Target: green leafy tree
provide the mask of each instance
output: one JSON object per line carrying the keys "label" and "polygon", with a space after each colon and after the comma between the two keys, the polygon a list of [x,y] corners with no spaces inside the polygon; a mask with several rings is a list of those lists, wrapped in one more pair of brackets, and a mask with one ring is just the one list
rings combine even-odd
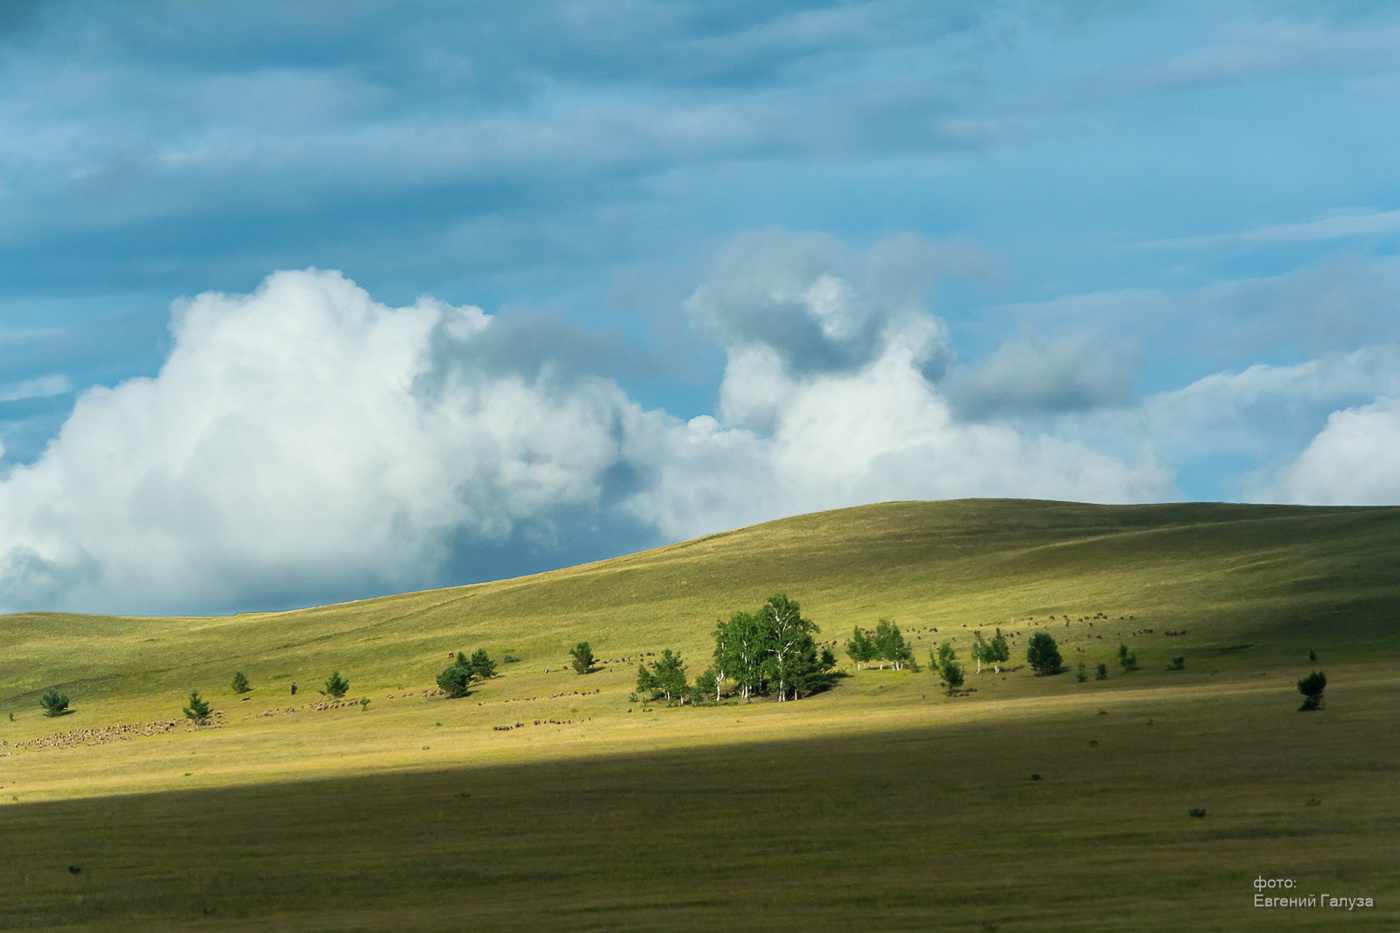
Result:
{"label": "green leafy tree", "polygon": [[820,629],[808,619],[802,618],[799,604],[783,594],[776,594],[768,600],[758,613],[766,638],[767,656],[763,665],[768,680],[776,686],[778,702],[784,702],[790,697],[796,698],[815,672],[814,667],[818,664],[815,641],[812,636]]}
{"label": "green leafy tree", "polygon": [[1048,632],[1038,631],[1032,635],[1028,645],[1027,654],[1028,662],[1037,675],[1043,676],[1059,673],[1064,665],[1056,642]]}
{"label": "green leafy tree", "polygon": [[727,622],[718,622],[714,634],[716,645],[714,656],[714,667],[720,679],[732,681],[741,700],[750,700],[753,695],[762,693],[765,685],[763,666],[766,647],[765,632],[757,614],[736,611]]}
{"label": "green leafy tree", "polygon": [[1327,682],[1325,672],[1313,671],[1310,675],[1299,680],[1297,686],[1298,690],[1304,697],[1304,703],[1299,707],[1299,711],[1315,711],[1325,707],[1323,695]]}
{"label": "green leafy tree", "polygon": [[668,647],[650,669],[645,662],[639,666],[637,688],[638,692],[652,692],[653,698],[664,696],[668,701],[672,701],[683,695],[687,691],[686,667],[680,655],[673,653]]}
{"label": "green leafy tree", "polygon": [[241,694],[251,691],[251,687],[245,674],[241,671],[236,671],[233,676],[231,686],[234,693]]}
{"label": "green leafy tree", "polygon": [[732,680],[739,696],[747,700],[772,690],[779,701],[794,699],[830,684],[835,658],[830,650],[819,651],[813,635],[820,630],[814,623],[802,617],[799,604],[783,594],[775,594],[755,613],[735,612],[728,622],[718,622],[714,634],[715,639],[714,668],[718,681]]}
{"label": "green leafy tree", "polygon": [[714,668],[708,668],[705,672],[697,676],[695,683],[695,688],[702,698],[706,696],[712,696],[717,703],[719,699],[720,684]]}
{"label": "green leafy tree", "polygon": [[1009,662],[1010,654],[1009,645],[998,626],[989,645],[989,651],[985,660],[992,665],[995,672],[1000,673],[1001,665]]}
{"label": "green leafy tree", "polygon": [[437,676],[436,681],[439,687],[450,698],[461,698],[467,696],[474,675],[468,665],[454,663],[446,668]]}
{"label": "green leafy tree", "polygon": [[897,625],[889,620],[879,619],[874,635],[875,657],[882,661],[889,661],[897,671],[913,659],[912,650],[907,646]]}
{"label": "green leafy tree", "polygon": [[856,662],[858,671],[864,663],[868,663],[875,658],[875,645],[860,627],[856,626],[847,647],[847,652],[851,659]]}
{"label": "green leafy tree", "polygon": [[972,658],[976,663],[976,668],[975,673],[980,674],[982,664],[990,650],[990,646],[980,631],[973,632],[973,645],[970,652]]}
{"label": "green leafy tree", "polygon": [[46,716],[53,717],[61,715],[67,710],[69,703],[69,697],[55,689],[50,688],[41,695],[39,703],[44,710]]}
{"label": "green leafy tree", "polygon": [[208,703],[200,698],[197,690],[192,690],[189,701],[189,705],[183,708],[184,713],[187,718],[199,723],[207,720],[212,712]]}
{"label": "green leafy tree", "polygon": [[325,688],[324,693],[333,698],[341,698],[347,694],[349,687],[349,682],[341,676],[340,672],[336,669],[325,682]]}
{"label": "green leafy tree", "polygon": [[1000,673],[1001,664],[1008,662],[1010,657],[1009,646],[1000,629],[996,628],[994,637],[989,641],[985,640],[981,632],[974,632],[974,643],[971,653],[973,658],[977,663],[976,673],[980,674],[982,664],[986,663],[993,667],[995,672]]}
{"label": "green leafy tree", "polygon": [[1106,663],[1098,663],[1096,669],[1095,679],[1100,681],[1108,679],[1108,671]]}
{"label": "green leafy tree", "polygon": [[585,641],[577,644],[570,652],[572,659],[571,665],[577,674],[584,675],[593,673],[597,669],[596,660],[592,652],[590,643]]}

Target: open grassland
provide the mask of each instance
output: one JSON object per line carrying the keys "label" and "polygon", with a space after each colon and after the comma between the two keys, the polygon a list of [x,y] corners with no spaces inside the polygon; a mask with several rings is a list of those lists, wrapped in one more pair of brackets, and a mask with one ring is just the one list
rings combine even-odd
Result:
{"label": "open grassland", "polygon": [[[482,929],[803,929],[1102,930],[1393,929],[1400,920],[1400,559],[1400,510],[1180,505],[1133,507],[978,501],[892,504],[801,517],[542,576],[286,613],[215,619],[125,619],[38,614],[0,618],[0,827],[0,928],[397,930]],[[950,638],[965,661],[973,629],[999,626],[1014,639],[1011,672],[968,674],[971,696],[946,698],[928,671],[850,670],[833,690],[795,702],[670,709],[628,702],[639,658],[670,646],[703,670],[715,620],[782,590],[793,596],[838,650],[853,626],[892,617],[919,654]],[[462,701],[429,695],[451,649],[520,657]],[[1373,898],[1373,909],[1256,909],[1251,882],[1258,876],[1296,878],[1299,894]],[[221,727],[144,735],[146,723],[174,720],[194,687],[223,715]],[[1038,629],[1055,635],[1071,673],[1036,679],[1024,666],[1025,641]],[[1317,667],[1329,676],[1326,711],[1299,715],[1295,680]],[[334,668],[350,678],[353,704],[318,711],[315,689]],[[606,664],[587,678],[567,671],[567,648],[586,638]],[[45,719],[36,700],[51,685],[71,696],[71,714]],[[1136,652],[1141,670],[1124,674],[1115,661],[1120,640]],[[227,687],[234,669],[246,672],[255,689],[242,700]],[[1091,680],[1077,683],[1071,671],[1083,659]],[[1109,664],[1109,680],[1091,679],[1097,662]]]}

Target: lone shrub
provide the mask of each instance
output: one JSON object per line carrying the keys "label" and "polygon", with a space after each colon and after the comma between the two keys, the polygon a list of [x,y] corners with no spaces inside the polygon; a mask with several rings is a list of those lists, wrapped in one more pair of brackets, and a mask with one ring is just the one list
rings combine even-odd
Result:
{"label": "lone shrub", "polygon": [[936,656],[930,650],[930,661],[940,676],[940,684],[945,687],[946,693],[951,696],[963,686],[965,679],[964,666],[957,661],[955,652],[950,642],[945,641],[939,648]]}
{"label": "lone shrub", "polygon": [[325,682],[325,694],[331,697],[339,699],[343,697],[348,692],[349,682],[340,673],[337,669]]}
{"label": "lone shrub", "polygon": [[1100,681],[1108,679],[1108,671],[1106,663],[1098,663],[1096,668],[1095,679]]}
{"label": "lone shrub", "polygon": [[1032,637],[1027,648],[1027,658],[1028,662],[1037,675],[1044,676],[1059,673],[1064,665],[1056,642],[1048,632],[1038,631]]}
{"label": "lone shrub", "polygon": [[1137,670],[1138,666],[1135,653],[1130,652],[1125,644],[1120,643],[1119,655],[1119,662],[1125,672]]}
{"label": "lone shrub", "polygon": [[1084,662],[1079,662],[1076,675],[1076,681],[1083,684],[1088,679]]}
{"label": "lone shrub", "polygon": [[250,691],[251,689],[248,679],[242,671],[236,671],[233,676],[231,686],[234,693],[238,694],[242,694]]}
{"label": "lone shrub", "polygon": [[209,718],[211,711],[209,704],[200,698],[197,690],[192,690],[188,706],[182,708],[186,717],[197,722],[203,722]]}
{"label": "lone shrub", "polygon": [[1304,703],[1299,707],[1299,711],[1313,711],[1324,708],[1323,693],[1327,683],[1324,672],[1314,671],[1307,677],[1298,680],[1298,690],[1304,697]]}
{"label": "lone shrub", "polygon": [[1173,658],[1167,669],[1171,671],[1177,671],[1184,670],[1185,666],[1185,660],[1184,656],[1178,656]]}
{"label": "lone shrub", "polygon": [[575,672],[581,675],[590,674],[596,670],[596,660],[591,650],[590,644],[585,641],[577,644],[570,652],[573,659],[571,665]]}
{"label": "lone shrub", "polygon": [[69,704],[68,696],[59,692],[51,687],[40,698],[40,705],[45,711],[45,715],[51,717],[61,715],[66,711]]}

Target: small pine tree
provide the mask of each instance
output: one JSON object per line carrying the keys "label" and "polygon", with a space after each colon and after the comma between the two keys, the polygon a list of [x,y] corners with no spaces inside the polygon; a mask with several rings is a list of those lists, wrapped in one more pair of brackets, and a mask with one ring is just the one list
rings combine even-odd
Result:
{"label": "small pine tree", "polygon": [[192,690],[189,701],[189,705],[183,708],[184,713],[187,718],[198,722],[203,722],[209,718],[211,711],[209,704],[200,698],[197,690]]}
{"label": "small pine tree", "polygon": [[596,670],[596,660],[591,650],[591,645],[585,641],[577,644],[570,652],[573,659],[571,665],[577,674],[584,675],[592,673]]}
{"label": "small pine tree", "polygon": [[1108,679],[1108,671],[1106,663],[1098,663],[1096,669],[1095,679],[1100,681]]}
{"label": "small pine tree", "polygon": [[1323,693],[1327,683],[1325,672],[1314,671],[1307,677],[1298,680],[1298,690],[1304,697],[1304,703],[1299,707],[1299,711],[1314,711],[1324,708]]}
{"label": "small pine tree", "polygon": [[1088,678],[1087,676],[1085,663],[1081,661],[1077,666],[1076,681],[1080,683],[1086,682]]}
{"label": "small pine tree", "polygon": [[51,717],[62,715],[66,711],[69,704],[68,696],[59,692],[51,687],[40,696],[40,705],[45,711],[45,715]]}
{"label": "small pine tree", "polygon": [[[467,664],[473,675],[479,679],[486,680],[496,675],[496,664],[489,656],[485,649],[477,649],[471,656]],[[462,656],[460,651],[457,657],[460,662]]]}
{"label": "small pine tree", "polygon": [[242,694],[250,691],[251,689],[249,682],[245,674],[241,671],[236,671],[233,676],[231,686],[234,693],[238,694]]}
{"label": "small pine tree", "polygon": [[941,683],[949,695],[954,694],[964,684],[964,666],[957,662],[955,652],[950,642],[943,642],[934,661],[941,678]]}
{"label": "small pine tree", "polygon": [[344,696],[348,692],[349,682],[341,676],[340,672],[336,669],[325,682],[325,688],[324,693],[330,697],[338,699]]}

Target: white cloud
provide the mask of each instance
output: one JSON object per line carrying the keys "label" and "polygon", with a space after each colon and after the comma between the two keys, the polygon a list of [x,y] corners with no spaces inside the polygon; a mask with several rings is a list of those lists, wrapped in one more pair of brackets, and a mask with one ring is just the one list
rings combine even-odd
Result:
{"label": "white cloud", "polygon": [[[1135,502],[1169,495],[1172,475],[1148,454],[1132,465],[1071,442],[962,422],[925,373],[927,361],[946,349],[942,323],[924,310],[885,314],[878,334],[859,340],[862,360],[810,371],[783,361],[762,338],[731,342],[720,413],[683,422],[662,411],[645,411],[614,382],[585,374],[561,378],[546,367],[529,376],[481,363],[473,349],[495,326],[482,310],[423,299],[411,307],[387,308],[336,272],[276,272],[251,296],[203,295],[176,308],[173,351],[157,376],[81,393],[71,416],[39,462],[14,466],[0,485],[0,605],[7,609],[77,609],[108,612],[204,612],[350,597],[443,583],[440,573],[495,545],[539,541],[557,551],[602,527],[651,528],[652,541],[672,540],[806,511],[894,499],[992,495]],[[819,289],[801,304],[814,323],[837,321],[831,340],[843,340],[843,306],[887,307],[857,283],[814,266]]]}
{"label": "white cloud", "polygon": [[465,530],[476,539],[500,538],[548,505],[592,503],[598,494],[600,473],[618,457],[611,431],[621,409],[634,409],[613,383],[584,382],[563,400],[516,376],[474,382],[470,373],[449,374],[431,394],[416,390],[429,368],[431,340],[469,340],[490,323],[478,308],[454,308],[426,299],[409,308],[385,308],[337,273],[276,273],[252,296],[203,295],[176,310],[174,349],[157,377],[84,391],[67,423],[39,462],[14,468],[0,488],[0,600],[9,608],[84,608],[107,611],[184,611],[225,608],[263,597],[273,603],[328,592],[361,594],[426,584],[444,559],[447,537]]}
{"label": "white cloud", "polygon": [[1324,428],[1295,461],[1280,470],[1273,482],[1260,484],[1250,492],[1253,500],[1306,504],[1345,505],[1400,505],[1400,397],[1386,397],[1371,404],[1333,412]]}
{"label": "white cloud", "polygon": [[1384,345],[1363,348],[1350,354],[1330,354],[1292,366],[1255,365],[1237,373],[1220,373],[1207,376],[1181,389],[1160,393],[1147,400],[1142,412],[1154,442],[1165,448],[1196,451],[1247,451],[1265,454],[1280,450],[1295,450],[1313,434],[1322,418],[1339,407],[1360,404],[1388,394],[1400,393],[1400,346]]}
{"label": "white cloud", "polygon": [[1389,234],[1400,231],[1400,210],[1381,211],[1367,210],[1346,210],[1332,213],[1313,220],[1284,224],[1269,225],[1235,233],[1204,235],[1149,242],[1143,246],[1174,248],[1199,248],[1226,247],[1265,243],[1307,242],[1359,236],[1372,236]]}
{"label": "white cloud", "polygon": [[52,374],[20,382],[0,386],[0,402],[48,397],[73,391],[72,386],[67,376],[60,374]]}

